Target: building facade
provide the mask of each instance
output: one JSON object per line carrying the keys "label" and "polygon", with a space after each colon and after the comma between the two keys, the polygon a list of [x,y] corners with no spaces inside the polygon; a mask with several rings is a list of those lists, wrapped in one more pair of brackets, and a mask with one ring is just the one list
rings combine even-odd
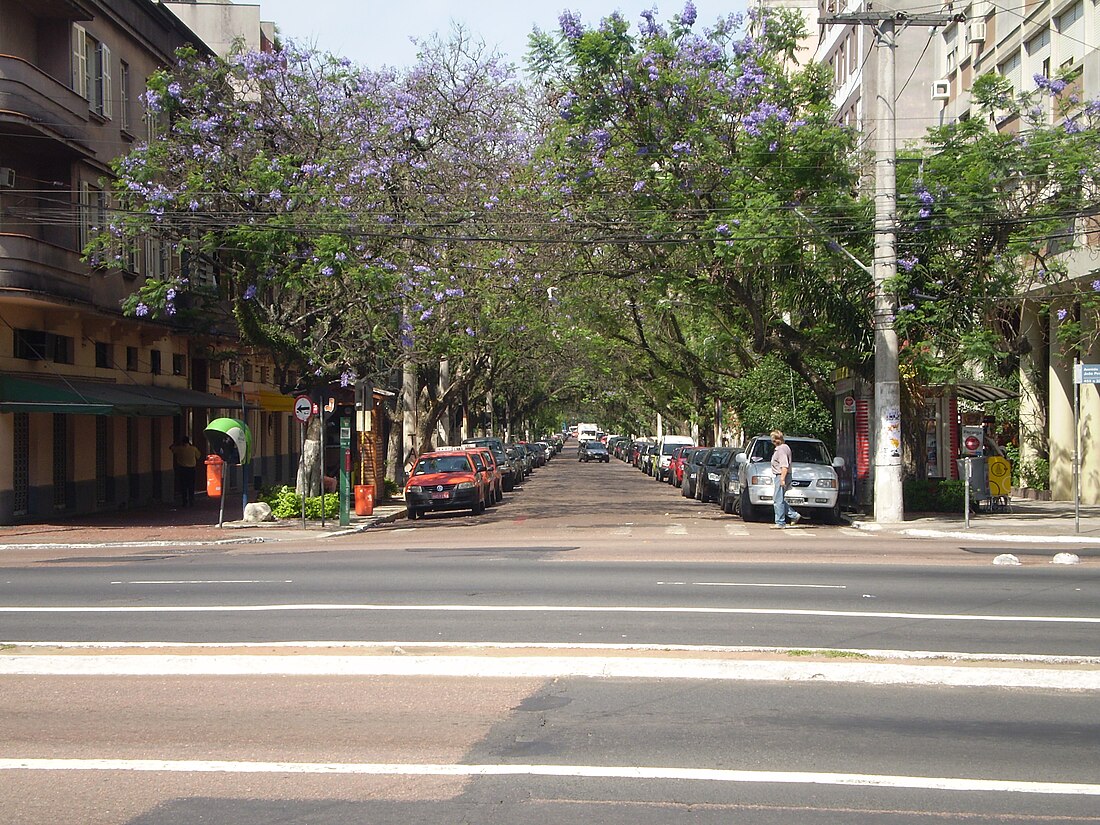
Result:
{"label": "building facade", "polygon": [[[170,444],[185,434],[202,447],[204,425],[214,417],[243,415],[252,427],[257,447],[253,471],[266,483],[293,481],[298,439],[288,399],[278,393],[263,353],[241,354],[229,330],[224,338],[197,337],[184,328],[126,316],[119,307],[142,279],[169,277],[189,265],[154,236],[137,247],[116,250],[124,264],[122,270],[86,263],[82,253],[90,238],[108,223],[110,162],[143,141],[157,139],[158,122],[145,116],[142,101],[146,77],[172,62],[175,49],[189,44],[210,54],[201,37],[162,4],[148,0],[0,0],[0,525],[173,500]],[[216,271],[197,270],[186,273],[196,282],[216,283]]]}

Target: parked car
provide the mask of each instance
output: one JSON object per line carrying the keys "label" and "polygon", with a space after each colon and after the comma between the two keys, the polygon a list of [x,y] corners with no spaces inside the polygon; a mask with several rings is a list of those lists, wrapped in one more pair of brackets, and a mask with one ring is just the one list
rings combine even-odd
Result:
{"label": "parked car", "polygon": [[740,452],[744,452],[740,448],[718,447],[711,449],[701,470],[696,485],[696,498],[703,502],[709,502],[718,500],[722,473],[733,462],[735,456]]}
{"label": "parked car", "polygon": [[646,444],[641,454],[639,466],[644,473],[651,476],[654,474],[654,468],[657,460],[659,447],[655,442]]}
{"label": "parked car", "polygon": [[590,461],[601,461],[605,463],[609,463],[610,457],[607,447],[603,443],[596,440],[582,442],[578,450],[578,460],[587,463]]}
{"label": "parked car", "polygon": [[[841,523],[838,470],[844,467],[844,458],[832,458],[825,444],[818,439],[802,437],[787,437],[786,442],[792,451],[791,486],[784,498],[800,513],[833,524]],[[771,463],[774,448],[769,435],[759,435],[750,440],[745,452],[738,457],[737,493],[727,492],[727,496],[736,495],[734,505],[745,521],[766,520],[772,517],[774,485]]]}
{"label": "parked car", "polygon": [[522,468],[515,458],[509,456],[502,440],[494,437],[466,438],[462,441],[463,446],[480,447],[486,447],[491,451],[502,476],[502,492],[511,492],[517,483],[522,480]]}
{"label": "parked car", "polygon": [[711,448],[697,448],[685,462],[681,491],[684,497],[691,498],[696,498],[697,482],[702,469]]}
{"label": "parked car", "polygon": [[470,509],[476,515],[483,512],[488,503],[484,473],[477,470],[474,459],[470,453],[462,451],[427,452],[418,459],[405,489],[405,497],[408,519],[414,520],[428,511],[437,510]]}
{"label": "parked car", "polygon": [[496,462],[492,452],[488,447],[472,447],[467,449],[475,459],[475,468],[479,459],[484,466],[485,472],[489,482],[490,494],[488,499],[489,503],[494,504],[503,501],[503,474]]}
{"label": "parked car", "polygon": [[530,475],[534,468],[533,456],[529,454],[524,446],[520,444],[510,444],[506,446],[506,450],[511,457],[515,460],[520,470],[521,475],[518,481]]}
{"label": "parked car", "polygon": [[669,467],[669,483],[679,489],[682,485],[684,468],[687,460],[696,448],[692,447],[678,447],[673,452]]}
{"label": "parked car", "polygon": [[673,452],[678,447],[693,446],[694,442],[691,437],[683,436],[666,435],[657,440],[656,451],[651,473],[659,482],[667,480],[669,467]]}

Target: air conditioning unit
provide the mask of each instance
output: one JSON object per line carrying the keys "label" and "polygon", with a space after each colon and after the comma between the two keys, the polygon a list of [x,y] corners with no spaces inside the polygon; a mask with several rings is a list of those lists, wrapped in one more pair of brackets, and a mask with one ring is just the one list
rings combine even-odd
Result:
{"label": "air conditioning unit", "polygon": [[950,82],[947,80],[939,80],[931,83],[931,99],[934,101],[942,101],[947,102],[950,98]]}
{"label": "air conditioning unit", "polygon": [[981,43],[985,41],[986,37],[986,22],[983,20],[977,20],[968,22],[967,31],[968,42],[973,43]]}
{"label": "air conditioning unit", "polygon": [[0,188],[13,188],[15,185],[15,173],[13,168],[7,167],[0,167]]}

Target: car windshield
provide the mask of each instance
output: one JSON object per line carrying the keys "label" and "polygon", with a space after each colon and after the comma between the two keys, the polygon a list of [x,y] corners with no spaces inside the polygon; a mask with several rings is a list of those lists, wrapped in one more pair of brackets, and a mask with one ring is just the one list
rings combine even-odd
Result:
{"label": "car windshield", "polygon": [[661,446],[661,451],[663,455],[671,455],[676,448],[683,446],[675,444],[665,443]]}
{"label": "car windshield", "polygon": [[713,467],[725,466],[726,463],[732,453],[730,450],[714,450],[709,455],[706,462],[706,466]]}
{"label": "car windshield", "polygon": [[704,464],[709,454],[709,450],[700,450],[693,454],[690,460],[692,464]]}
{"label": "car windshield", "polygon": [[599,442],[589,442],[587,446],[587,451],[593,451],[597,452],[602,451],[606,451],[606,446]]}
{"label": "car windshield", "polygon": [[[800,463],[828,465],[832,462],[823,443],[816,441],[791,440],[786,442],[791,449],[793,462]],[[752,461],[770,461],[774,452],[774,445],[769,441],[761,439],[757,441],[753,449]]]}
{"label": "car windshield", "polygon": [[437,473],[467,473],[471,471],[468,458],[464,455],[428,457],[419,460],[414,471],[414,475],[419,475]]}

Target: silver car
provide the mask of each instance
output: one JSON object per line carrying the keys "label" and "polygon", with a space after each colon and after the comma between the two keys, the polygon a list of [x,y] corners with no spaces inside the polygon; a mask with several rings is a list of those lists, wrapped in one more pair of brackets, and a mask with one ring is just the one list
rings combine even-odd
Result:
{"label": "silver car", "polygon": [[[791,486],[784,497],[799,513],[834,524],[841,523],[838,470],[844,467],[844,458],[832,458],[825,444],[818,439],[788,436],[785,440],[792,452]],[[773,508],[774,478],[770,463],[775,448],[769,436],[763,435],[752,438],[744,453],[737,455],[738,471],[728,476],[726,495],[745,521],[766,520],[772,518]]]}

